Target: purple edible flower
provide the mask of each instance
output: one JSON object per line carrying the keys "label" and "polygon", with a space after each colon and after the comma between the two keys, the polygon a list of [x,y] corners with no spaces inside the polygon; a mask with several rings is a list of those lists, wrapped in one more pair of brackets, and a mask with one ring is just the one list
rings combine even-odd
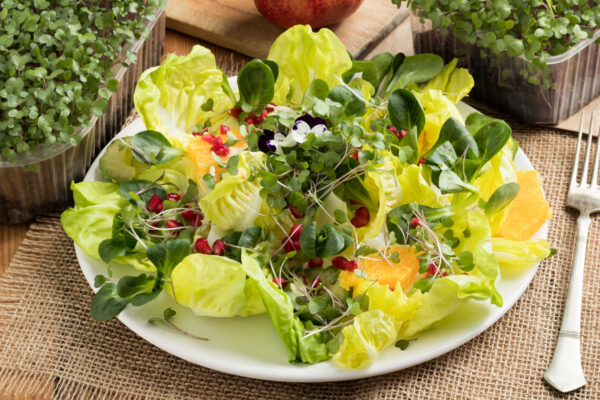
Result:
{"label": "purple edible flower", "polygon": [[326,127],[326,121],[322,118],[318,117],[314,117],[308,114],[304,114],[296,119],[294,125],[298,124],[299,121],[303,121],[308,124],[311,129],[318,125],[325,125]]}
{"label": "purple edible flower", "polygon": [[275,136],[275,132],[270,130],[264,129],[263,134],[259,136],[258,141],[258,147],[261,151],[265,153],[274,152],[277,150],[277,146],[275,144],[273,140]]}

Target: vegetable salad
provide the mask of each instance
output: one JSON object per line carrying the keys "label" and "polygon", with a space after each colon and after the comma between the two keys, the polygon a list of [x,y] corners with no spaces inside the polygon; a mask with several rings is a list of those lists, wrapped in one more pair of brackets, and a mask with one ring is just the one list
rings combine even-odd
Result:
{"label": "vegetable salad", "polygon": [[[239,73],[236,89],[231,87],[209,50],[196,45],[187,56],[169,55],[162,65],[143,72],[135,90],[134,103],[148,130],[110,143],[99,164],[106,181],[72,183],[75,207],[62,213],[64,230],[85,253],[108,264],[107,275],[97,275],[90,313],[99,321],[111,319],[127,308],[149,303],[163,291],[199,316],[226,317],[268,314],[291,362],[314,363],[332,359],[345,368],[365,368],[382,349],[395,344],[403,350],[419,334],[455,311],[462,302],[476,300],[502,306],[502,295],[494,286],[504,268],[524,270],[551,254],[547,241],[510,235],[520,229],[514,217],[521,197],[537,201],[529,228],[533,233],[552,215],[538,184],[523,194],[513,161],[518,147],[506,122],[475,113],[463,118],[456,105],[475,84],[469,72],[432,54],[409,55],[382,53],[367,61],[353,60],[337,37],[326,28],[313,33],[309,26],[294,26],[282,34],[273,44],[267,59],[250,61]],[[176,327],[175,312],[170,308],[152,322]],[[111,270],[132,265],[139,273],[113,280]]]}

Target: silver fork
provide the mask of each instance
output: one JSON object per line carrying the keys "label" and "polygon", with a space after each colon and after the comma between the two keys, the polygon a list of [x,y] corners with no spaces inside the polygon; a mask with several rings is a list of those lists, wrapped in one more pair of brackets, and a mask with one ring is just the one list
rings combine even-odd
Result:
{"label": "silver fork", "polygon": [[577,221],[578,233],[567,299],[564,312],[563,319],[552,361],[544,376],[545,380],[555,388],[562,392],[569,392],[584,386],[586,382],[581,364],[580,339],[580,323],[587,236],[590,224],[590,214],[600,211],[600,187],[598,183],[598,176],[600,153],[600,134],[598,141],[592,172],[591,183],[588,183],[588,169],[594,124],[594,112],[592,112],[583,169],[579,182],[577,178],[583,130],[583,112],[581,120],[573,169],[567,199],[567,205],[578,210],[580,214]]}

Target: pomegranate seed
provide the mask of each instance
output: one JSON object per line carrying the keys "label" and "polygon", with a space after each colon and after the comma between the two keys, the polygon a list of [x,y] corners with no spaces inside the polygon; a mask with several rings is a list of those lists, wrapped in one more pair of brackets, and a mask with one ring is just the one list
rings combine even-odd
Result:
{"label": "pomegranate seed", "polygon": [[213,253],[220,256],[224,254],[226,247],[226,243],[223,241],[219,239],[220,240],[216,240],[213,244]]}
{"label": "pomegranate seed", "polygon": [[256,125],[257,121],[256,118],[257,120],[256,114],[255,116],[252,112],[244,121],[246,124],[251,125]]}
{"label": "pomegranate seed", "polygon": [[448,272],[444,272],[440,275],[442,275],[442,277],[444,277],[448,276]]}
{"label": "pomegranate seed", "polygon": [[357,161],[358,162],[359,162],[358,153],[359,152],[355,152],[349,156],[351,157]]}
{"label": "pomegranate seed", "polygon": [[406,130],[400,130],[400,132],[398,134],[399,139],[401,139],[409,132]]}
{"label": "pomegranate seed", "polygon": [[166,200],[169,200],[175,202],[180,200],[181,199],[181,195],[177,193],[170,193],[166,195]]}
{"label": "pomegranate seed", "polygon": [[300,224],[295,224],[291,227],[290,232],[290,238],[294,240],[299,239],[301,233],[303,229],[303,226]]}
{"label": "pomegranate seed", "polygon": [[312,280],[311,284],[311,288],[316,288],[320,286],[321,284],[321,282],[318,277],[316,277]]}
{"label": "pomegranate seed", "polygon": [[282,288],[286,286],[287,284],[284,280],[283,278],[274,277],[272,280],[278,287]]}
{"label": "pomegranate seed", "polygon": [[196,211],[192,210],[190,206],[184,206],[185,210],[187,211],[183,211],[181,215],[183,219],[185,219],[190,225],[195,226],[197,227],[202,225],[202,221],[204,218],[203,214],[195,212]]}
{"label": "pomegranate seed", "polygon": [[277,106],[273,103],[269,103],[269,105],[267,105],[265,109],[267,113],[271,113],[271,112],[275,111],[275,106]]}
{"label": "pomegranate seed", "polygon": [[227,134],[230,130],[230,128],[228,126],[224,125],[220,125],[219,131],[221,135],[227,135]]}
{"label": "pomegranate seed", "polygon": [[201,136],[202,140],[214,145],[217,139],[218,138],[209,133],[206,133]]}
{"label": "pomegranate seed", "polygon": [[352,199],[351,199],[349,200],[350,204],[355,205],[361,205],[363,204],[357,201]]}
{"label": "pomegranate seed", "polygon": [[356,210],[354,217],[351,220],[352,225],[356,227],[363,227],[367,225],[368,225],[370,218],[370,213],[367,207],[363,206]]}
{"label": "pomegranate seed", "polygon": [[229,153],[229,148],[225,145],[221,143],[221,144],[216,143],[216,144],[213,145],[211,149],[216,155],[221,156],[227,156]]}
{"label": "pomegranate seed", "polygon": [[345,270],[350,271],[352,271],[357,268],[357,263],[353,260],[348,260],[343,257],[339,256],[332,259],[332,265],[336,268]]}
{"label": "pomegranate seed", "polygon": [[267,111],[265,110],[263,110],[260,115],[260,116],[257,117],[257,121],[258,123],[262,123],[267,116]]}
{"label": "pomegranate seed", "polygon": [[232,108],[230,112],[230,116],[231,114],[234,118],[238,118],[242,113],[244,111],[240,108]]}
{"label": "pomegranate seed", "polygon": [[160,213],[163,209],[163,202],[160,196],[156,194],[150,198],[150,199],[147,206],[148,211],[156,213]]}
{"label": "pomegranate seed", "polygon": [[197,239],[194,245],[194,248],[196,252],[204,254],[212,254],[212,250],[206,238],[200,238],[198,239]]}
{"label": "pomegranate seed", "polygon": [[315,268],[322,267],[323,265],[323,259],[318,257],[313,257],[315,258],[310,259],[308,263],[308,267],[311,268]]}
{"label": "pomegranate seed", "polygon": [[416,227],[421,225],[421,220],[419,218],[415,217],[414,217],[411,222],[412,227]]}
{"label": "pomegranate seed", "polygon": [[438,268],[436,264],[434,263],[430,263],[428,264],[427,273],[432,276],[436,274],[438,270]]}
{"label": "pomegranate seed", "polygon": [[387,130],[391,132],[395,135],[398,136],[398,131],[396,127],[392,125],[390,125],[386,127]]}
{"label": "pomegranate seed", "polygon": [[300,218],[304,217],[305,214],[299,212],[296,206],[292,205],[288,205],[288,208],[293,216],[296,218]]}
{"label": "pomegranate seed", "polygon": [[423,165],[425,163],[425,159],[424,157],[420,157],[417,163],[417,165]]}
{"label": "pomegranate seed", "polygon": [[177,231],[170,232],[173,234],[178,235],[181,231],[178,229],[184,226],[183,225],[180,221],[174,220],[167,220],[165,223],[165,227],[171,229],[177,229]]}

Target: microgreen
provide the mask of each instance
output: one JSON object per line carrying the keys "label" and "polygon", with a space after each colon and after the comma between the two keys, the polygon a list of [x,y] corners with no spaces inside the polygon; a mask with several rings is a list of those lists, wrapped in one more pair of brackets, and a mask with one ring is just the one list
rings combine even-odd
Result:
{"label": "microgreen", "polygon": [[13,162],[20,153],[32,152],[40,146],[48,146],[58,142],[76,144],[80,139],[75,128],[88,126],[93,116],[100,116],[106,111],[108,97],[118,88],[118,82],[113,75],[115,66],[120,64],[128,66],[136,62],[136,54],[128,46],[147,33],[147,25],[154,17],[158,7],[163,7],[164,1],[152,0],[139,2],[121,1],[104,2],[88,1],[73,2],[65,1],[51,2],[32,0],[19,1],[7,0],[2,2],[0,30],[0,81],[4,82],[0,92],[0,154]]}

